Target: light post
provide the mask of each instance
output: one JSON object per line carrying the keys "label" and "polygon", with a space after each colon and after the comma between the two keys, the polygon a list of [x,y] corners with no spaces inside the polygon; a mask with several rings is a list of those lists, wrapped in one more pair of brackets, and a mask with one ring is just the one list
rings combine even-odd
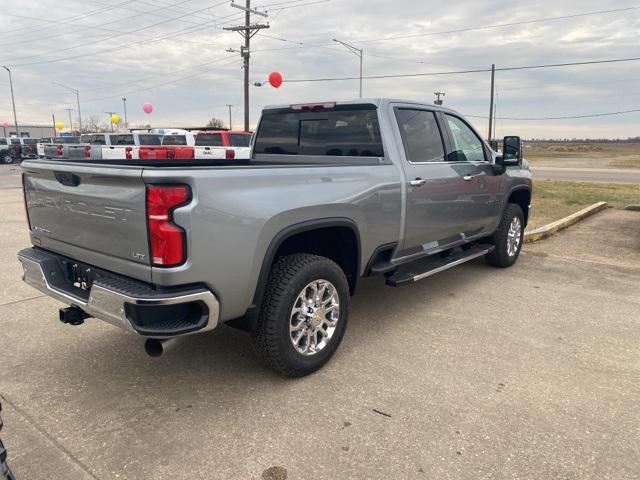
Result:
{"label": "light post", "polygon": [[129,128],[128,127],[127,115],[126,102],[126,97],[125,97],[122,98],[124,107],[124,113],[125,129]]}
{"label": "light post", "polygon": [[354,46],[334,38],[333,41],[341,44],[347,48],[350,51],[358,56],[360,60],[359,91],[359,98],[362,98],[363,92],[363,50],[359,49]]}
{"label": "light post", "polygon": [[4,69],[8,71],[9,77],[11,94],[13,111],[14,117],[14,122],[16,129],[16,133],[17,137],[20,137],[20,133],[17,118],[15,103],[13,86],[12,81],[12,76],[11,71],[7,66],[3,66]]}
{"label": "light post", "polygon": [[52,84],[56,85],[69,90],[75,93],[76,95],[78,112],[79,116],[79,132],[82,133],[82,121],[80,105],[79,92],[79,90],[62,84],[58,82],[52,81]]}

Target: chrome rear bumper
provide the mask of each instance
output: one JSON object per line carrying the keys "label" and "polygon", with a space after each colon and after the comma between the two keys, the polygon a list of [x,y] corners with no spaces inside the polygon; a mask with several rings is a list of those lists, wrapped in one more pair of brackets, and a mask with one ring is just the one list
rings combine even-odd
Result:
{"label": "chrome rear bumper", "polygon": [[[23,280],[40,291],[68,305],[79,307],[88,315],[146,337],[155,338],[164,338],[213,330],[219,323],[219,302],[212,292],[202,287],[159,291],[146,284],[110,273],[94,281],[89,291],[85,292],[73,287],[65,277],[60,262],[64,257],[41,249],[29,248],[19,252],[18,257],[23,267]],[[152,317],[164,311],[174,312],[178,308],[197,305],[200,313],[190,323],[166,318],[154,325]],[[141,316],[140,312],[149,312],[142,328],[139,320]]]}

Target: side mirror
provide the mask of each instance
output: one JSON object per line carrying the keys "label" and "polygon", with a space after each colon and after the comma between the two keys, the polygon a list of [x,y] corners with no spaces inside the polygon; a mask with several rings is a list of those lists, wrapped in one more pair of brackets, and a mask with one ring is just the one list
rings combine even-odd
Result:
{"label": "side mirror", "polygon": [[506,136],[503,140],[503,150],[502,165],[507,166],[517,165],[521,164],[522,160],[522,142],[520,137],[516,136]]}

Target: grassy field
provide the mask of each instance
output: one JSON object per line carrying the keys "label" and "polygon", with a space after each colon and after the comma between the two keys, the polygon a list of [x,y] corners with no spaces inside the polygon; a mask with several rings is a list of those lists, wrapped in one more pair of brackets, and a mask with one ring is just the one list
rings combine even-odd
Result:
{"label": "grassy field", "polygon": [[539,158],[570,157],[578,156],[581,157],[623,157],[627,156],[640,157],[640,144],[634,143],[567,143],[527,142],[525,146],[526,157]]}
{"label": "grassy field", "polygon": [[600,201],[607,201],[611,207],[622,208],[627,205],[640,203],[640,185],[626,184],[610,184],[545,180],[534,180],[533,207],[528,228],[536,228],[547,224],[578,211],[587,206]]}

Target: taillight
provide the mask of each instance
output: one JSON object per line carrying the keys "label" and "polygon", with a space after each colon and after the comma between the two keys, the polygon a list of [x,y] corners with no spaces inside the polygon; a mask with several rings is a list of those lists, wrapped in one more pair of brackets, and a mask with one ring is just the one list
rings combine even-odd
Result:
{"label": "taillight", "polygon": [[225,152],[225,158],[228,159],[235,159],[235,151],[231,149],[227,149]]}
{"label": "taillight", "polygon": [[176,155],[176,151],[175,148],[169,147],[167,147],[166,150],[166,158],[169,159],[175,159]]}
{"label": "taillight", "polygon": [[132,152],[133,148],[131,147],[126,147],[125,150],[125,155],[126,159],[132,159]]}
{"label": "taillight", "polygon": [[90,158],[91,154],[91,146],[84,146],[83,151],[83,156],[86,158]]}
{"label": "taillight", "polygon": [[182,264],[186,259],[186,236],[184,230],[173,223],[172,213],[174,209],[187,203],[190,199],[190,188],[186,185],[147,185],[146,193],[147,220],[151,260],[154,266],[170,267]]}
{"label": "taillight", "polygon": [[31,225],[29,215],[28,205],[26,191],[26,178],[24,173],[22,173],[22,183],[23,197],[25,212],[26,218],[29,228],[30,231],[31,229]]}
{"label": "taillight", "polygon": [[63,154],[63,145],[57,145],[56,148],[56,156],[61,157]]}

